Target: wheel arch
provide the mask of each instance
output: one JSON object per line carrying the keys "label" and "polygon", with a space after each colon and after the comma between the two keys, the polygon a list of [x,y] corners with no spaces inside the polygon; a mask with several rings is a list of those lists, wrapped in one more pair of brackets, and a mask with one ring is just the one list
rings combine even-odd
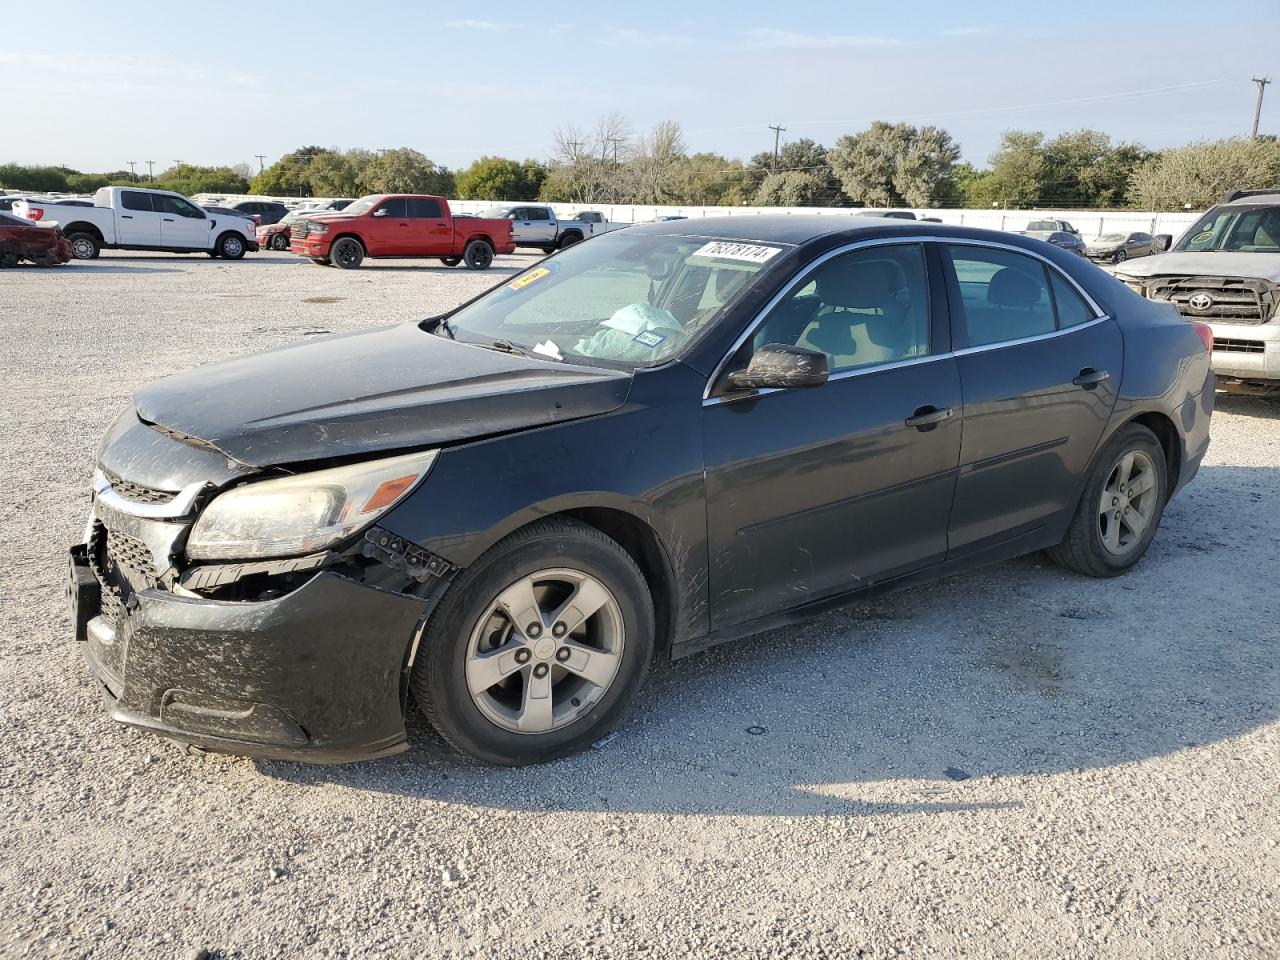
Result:
{"label": "wheel arch", "polygon": [[368,257],[368,247],[362,236],[357,233],[348,231],[339,234],[331,239],[329,243],[329,250],[332,251],[333,246],[343,239],[352,239],[360,244],[364,256]]}
{"label": "wheel arch", "polygon": [[590,526],[619,543],[637,565],[649,586],[654,605],[656,633],[655,653],[669,654],[674,639],[679,631],[679,618],[682,602],[672,554],[652,518],[645,516],[644,509],[623,498],[606,495],[561,497],[522,510],[490,528],[481,541],[470,544],[468,552],[474,557],[515,533],[547,517],[566,517]]}
{"label": "wheel arch", "polygon": [[1166,414],[1156,411],[1149,411],[1134,415],[1122,424],[1117,429],[1132,423],[1140,424],[1150,430],[1156,437],[1164,452],[1168,476],[1167,488],[1169,497],[1177,489],[1180,476],[1183,454],[1183,441],[1174,421]]}
{"label": "wheel arch", "polygon": [[101,243],[105,243],[105,239],[103,234],[99,227],[90,222],[82,221],[75,221],[61,228],[64,235],[68,236],[73,233],[78,233],[82,232],[92,234]]}
{"label": "wheel arch", "polygon": [[463,245],[463,249],[473,241],[480,240],[485,242],[496,252],[496,245],[491,236],[485,233],[476,233],[467,237],[466,241]]}

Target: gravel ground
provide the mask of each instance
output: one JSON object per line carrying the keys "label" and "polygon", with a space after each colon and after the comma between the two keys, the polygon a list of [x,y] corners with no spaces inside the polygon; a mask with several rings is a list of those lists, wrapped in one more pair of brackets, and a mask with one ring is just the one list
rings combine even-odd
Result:
{"label": "gravel ground", "polygon": [[608,747],[533,770],[493,770],[460,762],[415,718],[410,753],[382,762],[327,768],[192,754],[108,722],[72,642],[62,594],[65,546],[81,535],[92,456],[100,434],[139,384],[186,367],[316,334],[429,315],[501,278],[433,265],[376,264],[348,273],[270,254],[231,264],[200,257],[120,255],[52,270],[23,268],[0,273],[1,521],[7,562],[0,570],[0,672],[9,702],[0,715],[0,957],[220,957],[1031,957],[1236,958],[1280,956],[1280,680],[1276,666],[1280,597],[1271,582],[1280,548],[1280,404],[1220,397],[1212,448],[1196,482],[1173,503],[1148,558],[1128,576],[1102,583],[1026,558],[839,611],[671,665],[657,664],[632,716]]}

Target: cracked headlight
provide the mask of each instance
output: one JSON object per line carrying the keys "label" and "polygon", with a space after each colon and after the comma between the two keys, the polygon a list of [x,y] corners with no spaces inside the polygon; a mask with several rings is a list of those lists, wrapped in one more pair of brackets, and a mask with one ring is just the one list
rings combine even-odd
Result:
{"label": "cracked headlight", "polygon": [[201,512],[187,542],[188,557],[203,560],[237,560],[300,555],[320,551],[365,528],[410,492],[426,476],[439,451],[430,451],[244,484],[219,495]]}

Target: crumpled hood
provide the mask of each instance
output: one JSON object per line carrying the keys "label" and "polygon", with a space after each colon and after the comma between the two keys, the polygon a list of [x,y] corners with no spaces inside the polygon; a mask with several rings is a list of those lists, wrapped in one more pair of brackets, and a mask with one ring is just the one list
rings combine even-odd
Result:
{"label": "crumpled hood", "polygon": [[434,445],[605,413],[623,404],[633,381],[629,373],[526,358],[451,341],[425,332],[413,323],[313,340],[199,368],[158,381],[135,394],[136,413],[144,421],[210,444],[238,462],[259,467]]}
{"label": "crumpled hood", "polygon": [[1243,252],[1173,252],[1129,261],[1116,271],[1118,275],[1139,278],[1158,276],[1195,276],[1261,279],[1280,284],[1280,254]]}

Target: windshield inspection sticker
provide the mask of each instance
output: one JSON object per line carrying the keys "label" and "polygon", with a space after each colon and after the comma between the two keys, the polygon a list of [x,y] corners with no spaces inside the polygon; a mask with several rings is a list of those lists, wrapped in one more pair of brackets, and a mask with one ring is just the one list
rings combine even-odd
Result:
{"label": "windshield inspection sticker", "polygon": [[691,256],[744,261],[759,264],[764,263],[774,256],[781,252],[781,248],[725,241],[712,241],[695,251]]}
{"label": "windshield inspection sticker", "polygon": [[655,349],[665,341],[666,337],[654,331],[646,330],[638,333],[632,338],[634,342],[641,344],[651,349]]}
{"label": "windshield inspection sticker", "polygon": [[514,290],[519,290],[550,274],[550,270],[544,267],[538,267],[508,283],[508,287]]}

